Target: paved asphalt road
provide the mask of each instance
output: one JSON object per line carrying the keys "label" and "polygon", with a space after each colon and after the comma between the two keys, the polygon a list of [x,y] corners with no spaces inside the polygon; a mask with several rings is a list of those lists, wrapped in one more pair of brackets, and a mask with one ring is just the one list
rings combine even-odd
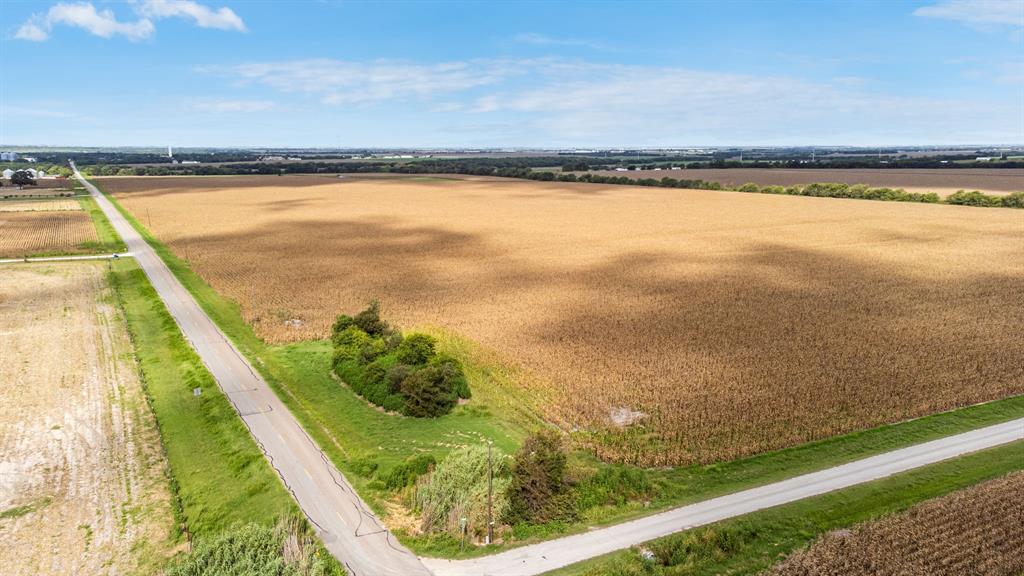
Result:
{"label": "paved asphalt road", "polygon": [[457,561],[422,559],[436,576],[526,576],[538,574],[680,531],[859,484],[969,453],[1024,439],[1024,418],[1000,424],[878,455],[839,466],[686,506],[621,524],[512,550],[499,554],[476,559]]}
{"label": "paved asphalt road", "polygon": [[129,251],[125,253],[94,255],[66,256],[50,257],[36,257],[13,259],[0,259],[0,264],[6,263],[35,262],[49,262],[64,261],[87,260],[102,260],[120,258],[133,256]]}
{"label": "paved asphalt road", "polygon": [[346,480],[318,449],[289,411],[174,276],[155,252],[106,198],[75,169],[75,174],[90,192],[135,257],[185,335],[220,386],[233,403],[252,434],[311,522],[319,528],[318,533],[331,553],[343,562],[353,576],[425,576],[430,574],[417,557],[398,543],[369,510]]}
{"label": "paved asphalt road", "polygon": [[127,244],[188,339],[229,397],[308,517],[321,529],[320,534],[329,548],[357,576],[417,575],[456,576],[531,576],[694,527],[837,490],[984,449],[1024,439],[1024,418],[874,456],[817,472],[693,504],[620,524],[480,558],[455,561],[416,557],[397,543],[365,506],[339,472],[326,459],[280,401],[208,317],[150,247],[112,205],[75,170]]}

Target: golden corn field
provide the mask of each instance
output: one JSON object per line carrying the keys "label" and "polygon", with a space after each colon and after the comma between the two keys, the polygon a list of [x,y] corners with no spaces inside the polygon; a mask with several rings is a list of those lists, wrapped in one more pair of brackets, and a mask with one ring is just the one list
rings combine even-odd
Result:
{"label": "golden corn field", "polygon": [[71,198],[55,198],[51,199],[0,200],[0,212],[42,211],[67,211],[82,210],[78,200]]}
{"label": "golden corn field", "polygon": [[80,248],[81,243],[98,241],[96,231],[90,216],[85,212],[79,209],[75,211],[34,211],[0,212],[0,258],[18,258],[30,255],[61,253],[74,253],[86,251]]}
{"label": "golden corn field", "polygon": [[807,549],[796,552],[768,572],[769,576],[1016,576],[1024,572],[1024,472],[1013,474],[925,502],[903,513],[865,524],[852,530],[830,533]]}
{"label": "golden corn field", "polygon": [[521,396],[605,458],[660,466],[729,459],[1024,392],[1024,213],[1015,210],[475,178],[272,176],[101,179],[99,183],[216,289],[239,303],[244,316],[270,343],[325,337],[336,313],[361,309],[370,298],[380,298],[386,316],[402,327],[438,326],[475,340],[531,373]]}

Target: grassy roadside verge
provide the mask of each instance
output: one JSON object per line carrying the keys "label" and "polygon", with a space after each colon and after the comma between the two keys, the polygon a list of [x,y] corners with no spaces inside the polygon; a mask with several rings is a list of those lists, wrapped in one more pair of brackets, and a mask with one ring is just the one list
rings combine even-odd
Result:
{"label": "grassy roadside verge", "polygon": [[767,568],[790,552],[808,544],[823,533],[905,510],[914,505],[1024,468],[1024,442],[1013,443],[839,491],[757,512],[656,540],[642,546],[655,554],[654,560],[644,560],[636,549],[617,552],[548,573],[549,576],[630,576],[643,574],[651,576],[733,574],[755,574]]}
{"label": "grassy roadside verge", "polygon": [[92,220],[97,234],[98,242],[88,242],[78,247],[103,254],[124,252],[128,249],[94,199],[89,196],[75,196],[83,210],[87,212]]}
{"label": "grassy roadside verge", "polygon": [[[296,505],[265,459],[227,399],[187,342],[136,262],[126,259],[110,263],[109,280],[117,293],[135,349],[146,393],[157,420],[172,476],[172,486],[179,503],[177,513],[181,528],[196,536],[214,535],[238,523],[254,522],[271,527],[278,517],[298,513]],[[193,388],[202,388],[201,396],[193,396]]]}
{"label": "grassy roadside verge", "polygon": [[[400,418],[380,413],[330,376],[330,343],[305,342],[287,346],[269,346],[261,342],[242,318],[237,306],[215,292],[180,259],[156,239],[112,198],[115,205],[135,226],[207,312],[259,370],[304,427],[375,509],[381,513],[386,495],[375,488],[372,478],[375,467],[385,471],[408,455],[428,450],[441,456],[449,444],[475,442],[482,437],[493,438],[501,450],[509,454],[516,447],[528,422],[506,419],[506,411],[499,399],[475,407],[471,404],[446,417],[430,421]],[[727,463],[643,472],[654,486],[647,500],[605,504],[587,509],[578,522],[515,528],[515,546],[586,529],[590,526],[611,524],[662,510],[809,472],[909,445],[1024,416],[1024,396],[966,408],[898,424],[881,427]],[[458,551],[458,543],[448,539],[402,538],[417,553],[447,557],[462,557],[497,552],[501,545]],[[582,469],[599,470],[610,468],[585,454],[574,454],[572,463]],[[500,366],[486,369],[489,378],[501,372]],[[475,397],[480,389],[473,387]]]}
{"label": "grassy roadside verge", "polygon": [[[114,198],[108,195],[109,199],[154,249],[207,313],[251,362],[314,439],[375,509],[383,513],[384,508],[374,492],[368,488],[373,470],[393,466],[411,455],[428,451],[443,456],[453,444],[492,439],[499,450],[509,454],[515,450],[527,432],[528,416],[507,417],[491,407],[505,406],[510,401],[500,383],[508,379],[498,366],[477,363],[474,370],[466,374],[475,393],[488,400],[456,408],[450,415],[436,419],[420,419],[390,416],[371,406],[329,375],[330,347],[328,342],[306,342],[288,346],[270,346],[261,341],[242,318],[237,304],[219,295],[170,250],[156,239]],[[443,339],[440,347],[461,345],[450,339]],[[498,383],[484,391],[484,380]]]}

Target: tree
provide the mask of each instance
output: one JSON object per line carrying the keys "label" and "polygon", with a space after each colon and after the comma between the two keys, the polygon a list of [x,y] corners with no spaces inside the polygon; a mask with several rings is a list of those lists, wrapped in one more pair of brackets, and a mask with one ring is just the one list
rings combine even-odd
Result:
{"label": "tree", "polygon": [[36,185],[36,181],[32,178],[31,173],[25,170],[19,170],[14,172],[11,178],[12,184],[20,187],[27,185]]}
{"label": "tree", "polygon": [[396,349],[396,357],[399,362],[412,366],[417,366],[425,364],[435,355],[435,344],[436,340],[431,336],[424,334],[414,333],[404,338]]}
{"label": "tree", "polygon": [[389,325],[380,318],[380,304],[378,300],[374,299],[370,303],[366,309],[356,315],[352,320],[355,325],[371,336],[380,336],[389,334],[391,331]]}
{"label": "tree", "polygon": [[508,490],[509,505],[506,518],[509,523],[525,522],[538,523],[571,519],[575,514],[568,483],[565,476],[567,459],[560,436],[555,431],[543,430],[528,437],[516,455],[512,471],[512,480]]}
{"label": "tree", "polygon": [[405,414],[414,417],[437,417],[449,413],[457,402],[458,398],[452,383],[441,369],[435,366],[428,366],[414,372],[404,379],[400,386],[400,392],[405,398]]}

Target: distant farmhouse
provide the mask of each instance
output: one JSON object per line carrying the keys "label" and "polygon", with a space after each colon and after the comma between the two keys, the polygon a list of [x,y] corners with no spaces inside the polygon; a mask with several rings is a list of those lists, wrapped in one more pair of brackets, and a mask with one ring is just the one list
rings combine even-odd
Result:
{"label": "distant farmhouse", "polygon": [[[17,153],[12,151],[4,151],[0,153],[0,161],[13,161],[17,160]],[[6,179],[9,176],[5,176]]]}

